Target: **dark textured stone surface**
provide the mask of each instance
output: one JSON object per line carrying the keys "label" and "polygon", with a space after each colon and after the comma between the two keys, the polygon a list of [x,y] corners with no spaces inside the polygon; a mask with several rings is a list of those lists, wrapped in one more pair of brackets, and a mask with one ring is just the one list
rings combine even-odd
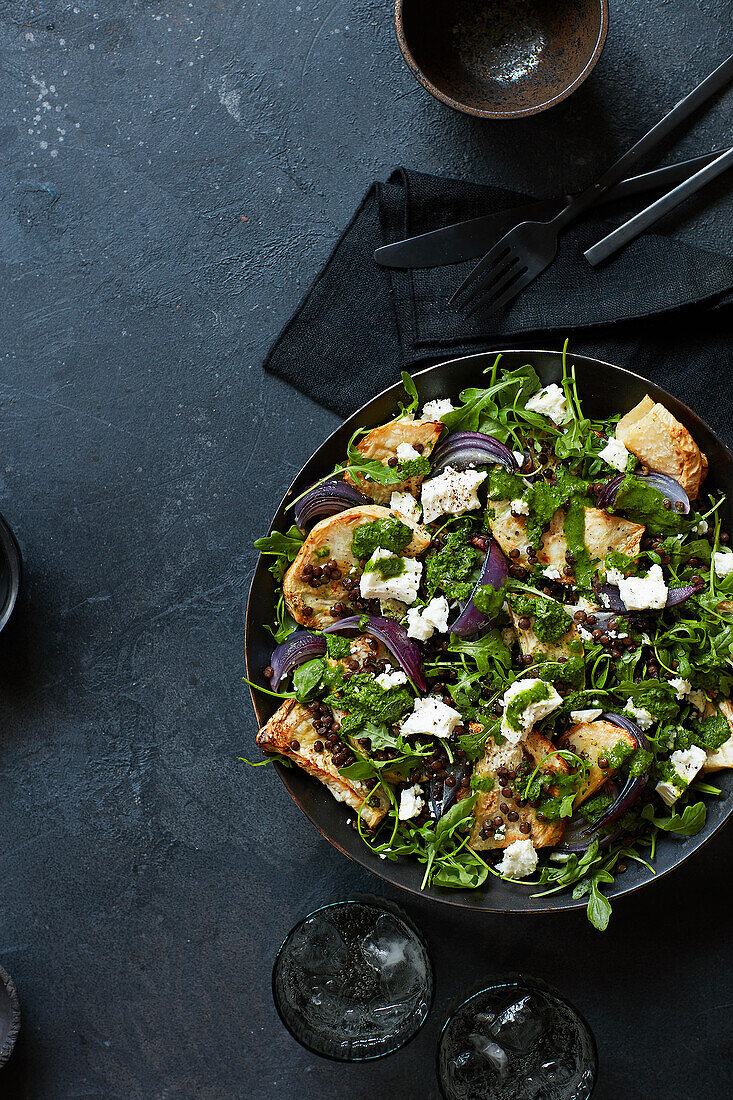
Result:
{"label": "dark textured stone surface", "polygon": [[[0,213],[0,509],[14,526],[26,554],[27,586],[16,619],[0,641],[2,749],[0,780],[0,960],[18,983],[25,1018],[17,1050],[0,1077],[1,1096],[37,1100],[234,1100],[241,1097],[435,1097],[432,1049],[450,999],[486,975],[517,967],[555,983],[585,1011],[598,1036],[602,1067],[599,1100],[723,1096],[731,1086],[729,910],[720,888],[731,840],[725,833],[671,879],[620,905],[607,935],[592,933],[582,918],[465,920],[427,904],[408,906],[428,937],[437,967],[436,1009],[423,1032],[407,1050],[381,1063],[352,1068],[319,1061],[298,1048],[277,1021],[268,990],[271,959],[281,938],[300,915],[336,895],[377,886],[314,834],[270,771],[249,771],[236,757],[254,754],[252,717],[241,679],[243,610],[254,554],[249,545],[294,472],[336,419],[260,371],[262,353],[316,271],[368,182],[398,163],[547,194],[582,183],[730,50],[731,0],[614,2],[607,46],[596,70],[576,95],[554,111],[525,122],[486,124],[450,113],[419,88],[398,57],[388,0],[202,0],[1,2]],[[729,248],[731,206],[722,180],[699,213],[678,218],[678,232],[709,248]],[[683,156],[730,142],[730,100],[718,103],[675,147]]]}

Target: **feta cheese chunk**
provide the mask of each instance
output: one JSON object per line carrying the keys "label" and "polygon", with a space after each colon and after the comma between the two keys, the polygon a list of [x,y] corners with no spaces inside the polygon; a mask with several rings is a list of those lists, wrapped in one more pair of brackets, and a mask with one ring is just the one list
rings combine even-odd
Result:
{"label": "feta cheese chunk", "polygon": [[691,685],[690,681],[681,677],[676,677],[668,681],[669,685],[675,689],[677,699],[682,700],[691,693]]}
{"label": "feta cheese chunk", "polygon": [[391,495],[389,508],[409,524],[419,522],[421,513],[420,507],[417,501],[410,493],[395,491]]}
{"label": "feta cheese chunk", "polygon": [[444,514],[457,515],[479,509],[480,503],[477,494],[477,489],[487,476],[485,472],[468,469],[463,471],[457,471],[448,466],[445,471],[436,477],[422,483],[422,491],[423,523],[429,523]]}
{"label": "feta cheese chunk", "polygon": [[645,708],[637,708],[634,704],[633,699],[629,698],[626,702],[624,710],[642,730],[647,730],[654,724],[655,719]]}
{"label": "feta cheese chunk", "polygon": [[[377,548],[365,566],[360,582],[360,593],[363,599],[396,599],[410,606],[416,600],[423,567],[422,563],[412,558],[401,558],[381,548]],[[387,559],[399,559],[403,564],[402,572],[395,576],[382,576],[379,570],[378,562]]]}
{"label": "feta cheese chunk", "polygon": [[376,677],[376,683],[386,690],[388,690],[393,687],[402,685],[407,683],[407,676],[404,671],[389,667],[382,673]]}
{"label": "feta cheese chunk", "polygon": [[[653,564],[646,577],[634,577],[622,578],[618,585],[621,599],[628,610],[660,609],[665,606],[668,594],[668,589],[663,577],[661,567],[657,564]],[[733,554],[730,555],[733,562]]]}
{"label": "feta cheese chunk", "polygon": [[513,451],[512,454],[521,470],[525,460],[525,454],[521,451]]}
{"label": "feta cheese chunk", "polygon": [[454,411],[454,407],[449,399],[436,399],[426,403],[423,408],[420,419],[437,421],[452,411]]}
{"label": "feta cheese chunk", "polygon": [[423,619],[421,610],[416,608],[409,608],[407,612],[407,636],[418,641],[427,641],[433,636],[434,628],[430,623]]}
{"label": "feta cheese chunk", "polygon": [[630,453],[622,442],[612,435],[603,449],[599,451],[598,456],[615,469],[621,472],[625,471],[628,458]]}
{"label": "feta cheese chunk", "polygon": [[686,750],[678,750],[672,753],[670,760],[671,778],[658,783],[655,789],[667,806],[671,806],[684,792],[700,770],[707,758],[705,750],[697,746],[692,746]]}
{"label": "feta cheese chunk", "polygon": [[704,535],[708,533],[709,529],[709,525],[706,519],[702,518],[692,529],[693,533],[700,535]]}
{"label": "feta cheese chunk", "polygon": [[413,787],[407,788],[402,791],[400,797],[400,803],[398,813],[398,817],[400,821],[409,820],[418,816],[424,807],[424,800],[420,786],[416,783]]}
{"label": "feta cheese chunk", "polygon": [[[516,681],[507,689],[501,701],[504,711],[501,722],[501,732],[512,745],[524,739],[536,723],[551,713],[562,704],[562,698],[552,684],[536,678],[529,678]],[[526,696],[526,706],[521,706],[522,696]]]}
{"label": "feta cheese chunk", "polygon": [[448,623],[449,607],[446,597],[434,597],[424,609],[410,608],[407,613],[408,626],[407,630],[408,636],[423,641],[429,640],[436,630],[443,633],[448,632]]}
{"label": "feta cheese chunk", "polygon": [[436,696],[428,696],[424,698],[417,698],[414,703],[413,710],[402,724],[401,731],[402,736],[420,735],[447,738],[461,722],[461,715],[458,711],[446,704]]}
{"label": "feta cheese chunk", "polygon": [[536,412],[547,417],[557,424],[563,424],[568,418],[568,414],[565,396],[562,390],[558,385],[553,383],[528,400],[525,406],[527,410]]}
{"label": "feta cheese chunk", "polygon": [[733,553],[716,551],[713,555],[715,572],[717,576],[722,577],[730,575],[733,571]]}
{"label": "feta cheese chunk", "polygon": [[521,498],[510,501],[510,506],[511,512],[515,515],[529,515],[529,504]]}
{"label": "feta cheese chunk", "polygon": [[502,860],[495,866],[501,875],[516,879],[527,877],[533,873],[538,863],[537,853],[530,839],[521,839],[513,842],[504,850]]}
{"label": "feta cheese chunk", "polygon": [[552,565],[547,565],[542,571],[543,575],[551,580],[560,580],[561,574],[558,568]]}
{"label": "feta cheese chunk", "polygon": [[405,442],[402,442],[397,445],[396,456],[399,462],[404,462],[421,457],[419,452],[409,443]]}
{"label": "feta cheese chunk", "polygon": [[602,708],[592,708],[588,709],[571,711],[570,716],[571,723],[589,723],[594,721],[600,717],[602,713]]}
{"label": "feta cheese chunk", "polygon": [[703,712],[706,708],[708,701],[704,691],[700,689],[689,691],[689,701],[698,711]]}

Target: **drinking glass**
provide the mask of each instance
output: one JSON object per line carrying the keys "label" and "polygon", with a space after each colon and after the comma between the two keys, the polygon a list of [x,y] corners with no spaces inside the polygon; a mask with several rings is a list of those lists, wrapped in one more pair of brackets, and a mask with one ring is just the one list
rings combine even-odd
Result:
{"label": "drinking glass", "polygon": [[316,1054],[342,1061],[360,1061],[378,1058],[401,1048],[415,1035],[429,1014],[433,995],[433,971],[424,941],[410,921],[400,912],[382,904],[355,899],[329,904],[311,913],[291,930],[279,951],[273,969],[273,996],[280,1018],[296,1040]]}
{"label": "drinking glass", "polygon": [[496,980],[468,998],[454,1011],[444,1025],[438,1049],[438,1076],[443,1097],[447,1100],[588,1100],[593,1091],[597,1074],[597,1052],[594,1037],[586,1021],[568,1001],[545,983],[518,975]]}

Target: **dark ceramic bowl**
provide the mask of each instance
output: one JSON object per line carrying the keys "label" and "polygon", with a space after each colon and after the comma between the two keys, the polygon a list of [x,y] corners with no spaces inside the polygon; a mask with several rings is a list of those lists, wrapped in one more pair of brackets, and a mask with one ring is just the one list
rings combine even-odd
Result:
{"label": "dark ceramic bowl", "polygon": [[18,597],[22,576],[22,559],[20,549],[13,533],[4,517],[0,514],[0,631],[4,628],[11,615]]}
{"label": "dark ceramic bowl", "polygon": [[[274,764],[285,786],[310,821],[337,849],[392,885],[451,905],[477,911],[523,913],[585,908],[588,899],[573,900],[569,893],[532,898],[533,887],[515,887],[492,877],[478,890],[447,890],[436,887],[420,892],[424,866],[407,858],[391,863],[372,854],[348,821],[353,816],[315,779],[296,767],[288,768]],[[579,393],[588,416],[603,419],[615,412],[627,411],[647,394],[665,405],[690,431],[709,459],[708,486],[724,490],[728,496],[721,508],[721,518],[728,531],[733,527],[733,458],[719,437],[683,403],[643,377],[604,362],[582,356],[573,356]],[[399,383],[384,391],[346,420],[318,449],[296,477],[274,515],[272,528],[285,531],[292,521],[292,511],[284,512],[290,501],[343,460],[349,439],[358,428],[377,426],[395,414],[398,398],[405,396]],[[609,898],[619,897],[655,881],[685,860],[723,825],[733,810],[733,770],[716,773],[715,782],[723,791],[721,797],[707,799],[707,821],[702,831],[693,837],[662,837],[658,842],[653,874],[644,865],[630,862],[626,873],[609,889]],[[252,581],[247,609],[245,651],[248,680],[267,686],[262,670],[269,664],[274,642],[262,625],[272,621],[274,600],[273,579],[267,568],[270,559],[259,558]],[[483,371],[492,365],[497,353],[492,351],[441,363],[413,375],[421,403],[440,397],[456,398],[464,387],[485,385]],[[532,362],[544,385],[559,381],[563,373],[561,352],[513,350],[503,352],[503,364],[510,369]],[[278,700],[251,689],[252,702],[261,727],[277,709]]]}
{"label": "dark ceramic bowl", "polygon": [[594,67],[602,51],[608,28],[608,0],[396,0],[396,29],[398,41],[407,64],[420,83],[438,99],[457,110],[484,118],[502,119],[517,118],[538,113],[565,99],[582,83]]}
{"label": "dark ceramic bowl", "polygon": [[19,1032],[21,1019],[19,999],[13,980],[1,966],[0,969],[0,1068],[6,1063],[12,1052]]}

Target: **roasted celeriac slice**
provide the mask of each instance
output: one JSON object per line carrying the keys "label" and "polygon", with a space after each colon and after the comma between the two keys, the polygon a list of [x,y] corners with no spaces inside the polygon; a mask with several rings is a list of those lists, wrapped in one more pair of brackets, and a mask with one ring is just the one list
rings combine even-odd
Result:
{"label": "roasted celeriac slice", "polygon": [[601,768],[598,763],[599,759],[607,759],[618,746],[626,745],[631,749],[636,748],[636,742],[631,734],[610,722],[601,719],[593,721],[577,723],[571,726],[558,740],[558,747],[570,750],[583,759],[589,766],[589,771],[583,785],[578,789],[573,805],[577,807],[597,792],[616,770],[610,766]]}
{"label": "roasted celeriac slice", "polygon": [[[397,451],[400,444],[406,444],[414,448],[417,443],[422,447],[422,455],[427,457],[433,449],[444,427],[440,421],[413,420],[401,419],[378,427],[370,431],[356,444],[356,448],[364,458],[377,460],[386,465],[389,459],[398,457]],[[362,474],[351,475],[347,470],[344,479],[376,502],[382,504],[388,504],[393,492],[408,492],[418,498],[423,477],[414,477],[396,484],[382,485],[378,482],[365,480]]]}
{"label": "roasted celeriac slice", "polygon": [[[503,783],[498,778],[499,768],[514,771],[526,761],[532,772],[539,764],[539,774],[568,773],[569,768],[561,756],[553,755],[555,747],[548,739],[533,731],[515,747],[508,743],[498,746],[489,738],[484,756],[474,769],[475,777],[491,779],[494,784],[489,792],[480,791],[473,810],[474,823],[470,835],[469,846],[476,850],[504,849],[517,840],[530,839],[535,848],[556,845],[563,836],[564,821],[542,821],[538,819],[536,809],[528,804],[520,806],[513,795],[503,795]],[[493,828],[492,821],[497,815],[503,818],[503,836],[482,837],[482,828],[486,822]],[[517,813],[517,821],[508,821],[508,813]],[[530,825],[530,832],[520,830],[521,825]],[[515,789],[515,781],[509,780],[509,787]],[[503,804],[508,808],[505,812],[500,809]],[[526,776],[519,784],[526,783]]]}
{"label": "roasted celeriac slice", "polygon": [[[362,782],[341,777],[325,747],[320,751],[315,750],[314,743],[323,739],[315,730],[312,717],[306,707],[294,700],[287,700],[257,735],[257,744],[266,752],[276,752],[287,757],[309,774],[320,780],[337,800],[344,802],[361,814],[362,819],[369,828],[375,828],[385,815],[390,805],[389,798],[380,787],[372,791]],[[375,807],[369,803],[375,799],[379,804]]]}
{"label": "roasted celeriac slice", "polygon": [[[334,615],[330,612],[335,604],[349,605],[350,596],[359,589],[347,590],[342,583],[345,578],[358,579],[361,569],[352,551],[352,540],[355,529],[362,524],[390,517],[389,509],[376,505],[365,505],[353,508],[322,520],[314,526],[284,577],[283,592],[286,608],[295,621],[305,626],[322,627],[343,616],[339,614]],[[336,562],[340,576],[315,588],[309,584],[309,578],[303,576],[303,569],[307,564],[313,567],[322,566],[329,559]],[[415,523],[407,523],[413,529],[413,538],[402,553],[406,557],[416,557],[428,547],[430,539],[424,527]]]}
{"label": "roasted celeriac slice", "polygon": [[644,526],[619,516],[611,515],[602,509],[585,507],[584,541],[592,560],[603,560],[610,551],[617,551],[632,559],[638,557],[641,547],[641,540],[645,530]]}
{"label": "roasted celeriac slice", "polygon": [[697,497],[708,468],[707,460],[687,429],[660,403],[656,403],[647,394],[644,399],[620,420],[616,429],[616,436],[638,459],[652,470],[670,476],[679,482],[693,501]]}
{"label": "roasted celeriac slice", "polygon": [[[597,508],[585,507],[584,512],[584,541],[592,560],[603,560],[610,551],[616,550],[633,559],[639,555],[644,526]],[[527,567],[531,565],[527,553],[529,546],[526,530],[527,524],[526,517],[512,515],[510,501],[490,501],[488,518],[492,533],[507,557],[515,549],[519,551],[518,563]],[[536,562],[548,569],[550,578],[569,584],[573,582],[572,570],[566,559],[568,547],[564,532],[565,512],[561,508],[551,518],[549,528],[541,537]]]}

